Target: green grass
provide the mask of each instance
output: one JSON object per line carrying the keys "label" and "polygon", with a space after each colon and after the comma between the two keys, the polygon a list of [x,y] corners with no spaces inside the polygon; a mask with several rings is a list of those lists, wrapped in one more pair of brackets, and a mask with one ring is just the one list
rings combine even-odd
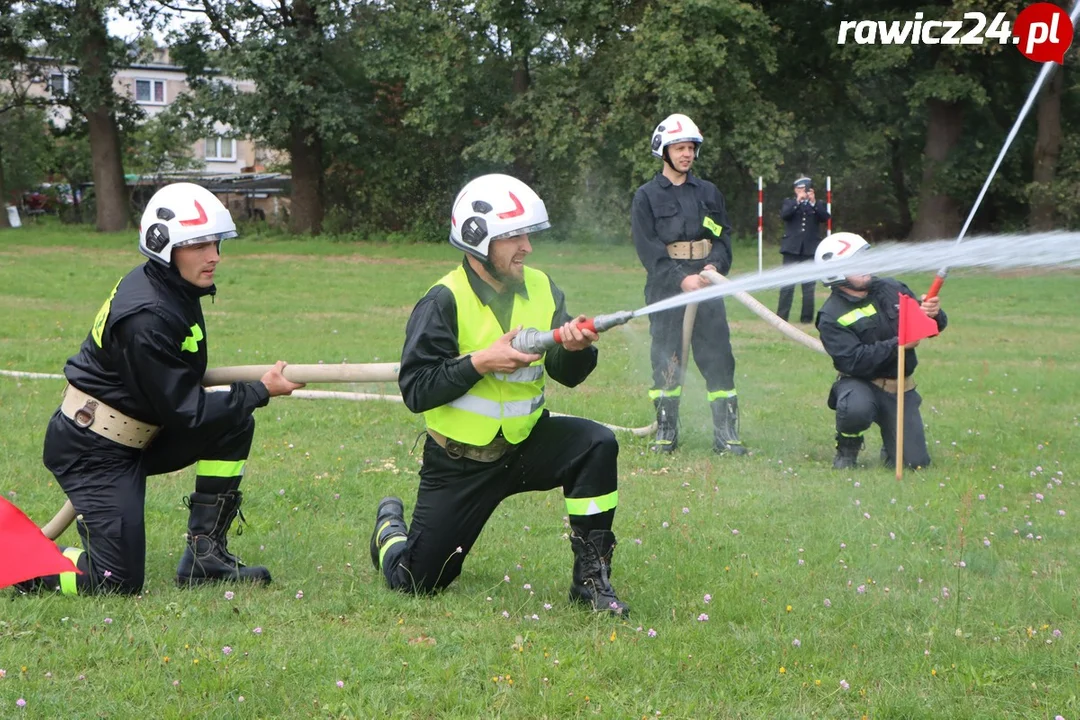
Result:
{"label": "green grass", "polygon": [[[250,563],[269,565],[276,581],[267,589],[238,588],[231,602],[222,589],[178,590],[172,581],[187,517],[180,500],[193,487],[191,470],[151,479],[147,495],[148,573],[142,598],[0,597],[0,717],[641,718],[958,718],[1079,716],[1076,482],[1079,379],[1075,274],[992,277],[956,271],[942,292],[951,327],[920,347],[919,381],[934,466],[898,482],[876,462],[879,443],[871,434],[858,473],[832,472],[832,418],[824,402],[834,374],[826,360],[787,341],[729,300],[744,439],[754,454],[742,459],[713,457],[704,385],[695,370],[687,377],[680,454],[652,457],[645,440],[622,436],[614,586],[633,611],[629,621],[593,616],[566,603],[571,561],[558,493],[517,495],[497,510],[454,586],[435,598],[411,598],[387,590],[369,565],[367,545],[375,502],[386,493],[415,498],[417,458],[411,451],[423,422],[398,404],[279,399],[257,413],[258,431],[245,484],[247,531],[230,545]],[[227,243],[214,304],[205,303],[212,365],[395,360],[411,305],[459,256],[444,245],[371,245],[256,237]],[[0,234],[0,369],[57,372],[86,335],[93,316],[116,280],[140,260],[130,235],[105,236],[49,225]],[[40,523],[61,506],[62,495],[40,461],[43,430],[57,403],[60,381],[0,379],[0,490]],[[576,391],[549,385],[550,408],[632,427],[650,422],[647,321],[638,320],[604,335],[598,371]],[[573,312],[607,312],[641,306],[644,276],[630,247],[547,246],[539,236],[532,259],[565,289]],[[756,247],[737,248],[736,272],[756,269]],[[903,278],[915,289],[928,287],[929,275]],[[757,297],[775,307],[775,291]]]}

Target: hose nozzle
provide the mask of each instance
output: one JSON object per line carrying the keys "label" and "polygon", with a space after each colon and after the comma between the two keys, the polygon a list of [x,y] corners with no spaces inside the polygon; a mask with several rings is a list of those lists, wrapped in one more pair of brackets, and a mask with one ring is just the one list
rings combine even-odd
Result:
{"label": "hose nozzle", "polygon": [[[563,341],[561,329],[556,329],[548,331],[541,331],[535,328],[526,328],[519,332],[511,342],[512,347],[521,352],[535,354],[545,352]],[[598,334],[618,325],[624,324],[634,317],[634,313],[630,311],[620,311],[615,313],[594,316],[576,325],[582,329],[586,329]]]}

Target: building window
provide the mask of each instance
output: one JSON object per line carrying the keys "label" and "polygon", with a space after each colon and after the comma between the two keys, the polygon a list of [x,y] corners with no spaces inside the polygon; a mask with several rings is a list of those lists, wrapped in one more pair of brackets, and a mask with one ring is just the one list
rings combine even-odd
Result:
{"label": "building window", "polygon": [[223,161],[232,162],[236,160],[236,144],[235,139],[218,136],[217,137],[205,139],[205,159],[208,161]]}
{"label": "building window", "polygon": [[138,103],[153,104],[165,104],[165,81],[161,80],[142,80],[140,79],[135,81],[135,98]]}
{"label": "building window", "polygon": [[54,73],[49,76],[47,83],[48,91],[53,94],[65,94],[69,92],[69,79],[64,73]]}

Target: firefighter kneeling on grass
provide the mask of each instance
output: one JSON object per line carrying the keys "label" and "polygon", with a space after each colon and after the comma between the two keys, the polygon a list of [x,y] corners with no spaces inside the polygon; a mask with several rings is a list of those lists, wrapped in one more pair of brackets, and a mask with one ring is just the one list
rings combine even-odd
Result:
{"label": "firefighter kneeling on grass", "polygon": [[[565,296],[545,274],[523,264],[531,250],[530,234],[549,228],[546,205],[526,184],[506,175],[486,175],[469,182],[452,206],[450,243],[466,253],[462,265],[439,280],[416,305],[407,325],[398,381],[405,403],[414,413],[423,413],[427,429],[419,487],[410,528],[406,525],[402,500],[391,496],[380,501],[370,545],[372,561],[391,588],[413,593],[430,593],[447,586],[460,574],[464,560],[493,512],[506,497],[523,492],[563,489],[574,561],[570,599],[599,611],[625,615],[628,607],[617,598],[608,578],[615,540],[611,529],[617,503],[617,442],[611,431],[592,421],[570,417],[551,417],[544,408],[545,373],[566,386],[575,387],[590,374],[597,364],[596,334],[575,327],[565,307]],[[563,342],[542,355],[521,353],[510,344],[522,326],[547,330],[561,327]]]}
{"label": "firefighter kneeling on grass", "polygon": [[[837,469],[855,468],[863,440],[863,434],[874,423],[878,423],[882,440],[881,460],[888,465],[895,465],[895,450],[898,388],[902,383],[905,403],[903,460],[909,468],[926,467],[930,462],[920,410],[921,400],[912,376],[917,364],[914,342],[905,346],[906,378],[897,379],[899,312],[899,293],[918,299],[906,285],[892,278],[863,275],[846,276],[833,274],[823,278],[823,283],[833,291],[817,315],[816,323],[822,343],[839,374],[828,396],[828,406],[836,412],[836,454],[832,466]],[[849,258],[870,246],[864,239],[854,233],[840,232],[825,238],[816,249],[815,262],[825,266],[830,262]],[[939,331],[946,327],[947,318],[936,297],[922,297],[921,310],[936,322]]]}
{"label": "firefighter kneeling on grass", "polygon": [[270,582],[270,573],[265,567],[247,567],[227,549],[226,534],[241,509],[240,485],[254,433],[253,410],[302,386],[289,381],[280,373],[286,364],[280,361],[257,382],[232,384],[228,392],[206,392],[200,384],[207,367],[207,344],[201,298],[215,293],[214,277],[222,241],[237,236],[235,225],[226,207],[207,189],[186,182],[163,187],[151,198],[140,223],[139,250],[150,259],[124,276],[104,303],[78,353],[67,361],[64,372],[68,382],[61,406],[53,415],[46,429],[43,460],[79,514],[78,529],[84,548],[60,548],[82,573],[68,572],[20,583],[22,591],[58,589],[65,594],[117,593],[138,594],[143,587],[146,549],[144,507],[147,476],[171,472],[195,463],[195,492],[184,499],[190,510],[186,547],[175,575],[180,586],[222,581]]}

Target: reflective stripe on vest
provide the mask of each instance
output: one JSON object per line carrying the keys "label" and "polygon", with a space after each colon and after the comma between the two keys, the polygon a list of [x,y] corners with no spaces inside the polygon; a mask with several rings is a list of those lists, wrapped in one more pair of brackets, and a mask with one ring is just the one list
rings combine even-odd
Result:
{"label": "reflective stripe on vest", "polygon": [[841,316],[837,320],[838,324],[846,327],[852,325],[860,319],[870,317],[876,315],[877,311],[873,304],[860,308],[856,308]]}
{"label": "reflective stripe on vest", "polygon": [[[544,356],[534,363],[509,374],[497,373],[487,374],[464,395],[449,403],[423,413],[429,428],[453,440],[472,445],[487,445],[501,431],[509,442],[516,444],[526,439],[540,416],[544,406]],[[491,309],[482,303],[473,291],[463,267],[459,267],[436,283],[450,289],[455,298],[459,352],[464,355],[489,347],[505,333]],[[543,330],[549,330],[555,310],[555,302],[548,277],[540,271],[525,267],[524,278],[528,298],[515,294],[509,327],[533,327]]]}

